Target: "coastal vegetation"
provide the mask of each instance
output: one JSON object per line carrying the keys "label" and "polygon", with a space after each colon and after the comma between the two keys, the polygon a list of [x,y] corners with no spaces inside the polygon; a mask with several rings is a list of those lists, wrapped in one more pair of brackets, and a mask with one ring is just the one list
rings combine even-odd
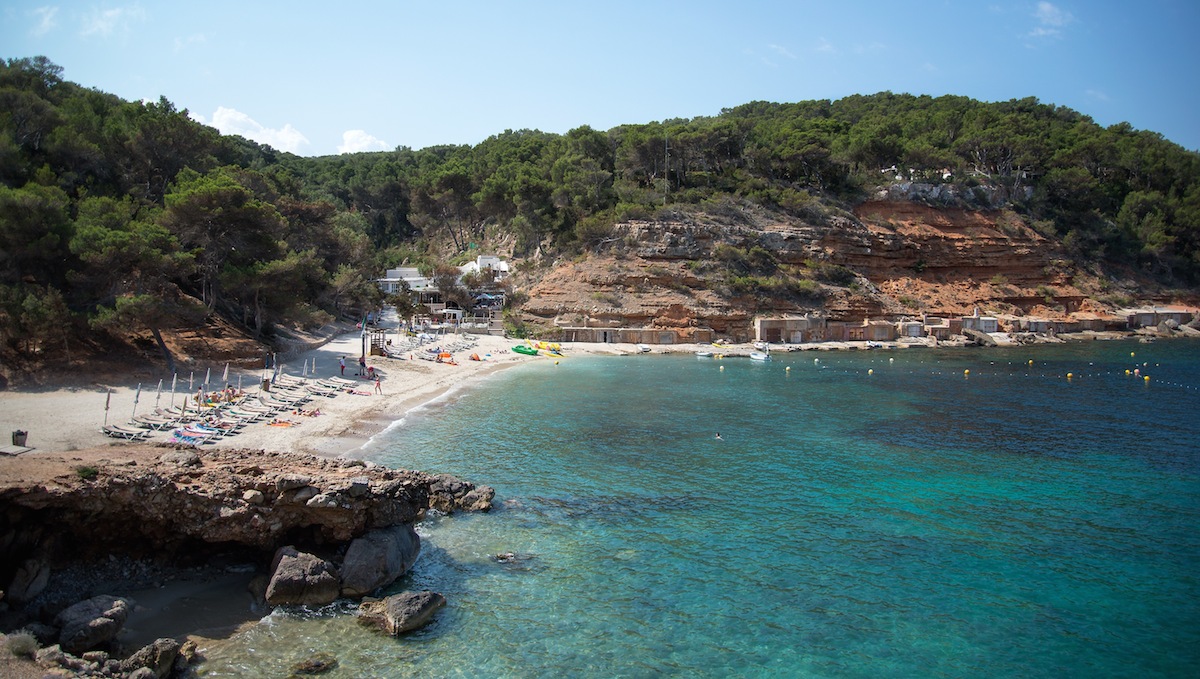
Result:
{"label": "coastal vegetation", "polygon": [[[1128,269],[1171,285],[1193,286],[1200,282],[1200,154],[1125,123],[1104,128],[1082,113],[1029,98],[1004,102],[886,93],[792,103],[752,102],[706,117],[622,125],[603,132],[583,125],[564,134],[507,129],[475,145],[451,145],[312,158],[298,157],[197,123],[167,100],[132,102],[63,79],[63,69],[44,57],[0,60],[0,349],[9,363],[61,350],[69,356],[78,335],[118,337],[147,332],[168,362],[172,359],[160,333],[217,318],[258,340],[269,341],[283,329],[357,318],[383,301],[373,281],[385,268],[406,263],[432,271],[470,259],[483,248],[544,260],[628,245],[615,235],[617,223],[703,213],[737,224],[749,210],[767,210],[805,223],[831,225],[881,186],[907,182],[956,187],[967,207],[1008,208],[1079,261]],[[817,281],[851,286],[855,271],[823,262],[783,270],[768,251],[750,246],[721,250],[707,287],[727,296],[820,298]]]}

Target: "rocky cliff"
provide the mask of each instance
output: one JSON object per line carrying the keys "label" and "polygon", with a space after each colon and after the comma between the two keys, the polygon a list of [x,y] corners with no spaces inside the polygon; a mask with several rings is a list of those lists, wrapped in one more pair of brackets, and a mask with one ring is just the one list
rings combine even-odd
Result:
{"label": "rocky cliff", "polygon": [[45,584],[50,571],[68,563],[98,559],[114,555],[171,562],[200,563],[213,554],[232,553],[267,564],[282,546],[332,553],[344,550],[350,541],[378,530],[412,523],[428,510],[489,510],[494,491],[449,476],[390,469],[360,461],[251,450],[176,450],[148,445],[75,452],[67,455],[28,453],[8,462],[0,479],[0,578],[10,605],[33,599]]}
{"label": "rocky cliff", "polygon": [[[686,342],[697,328],[710,328],[723,337],[747,339],[755,315],[820,313],[834,320],[859,321],[865,318],[971,313],[976,307],[988,313],[1066,318],[1078,311],[1102,312],[1117,306],[1107,299],[1156,298],[1143,281],[1123,280],[1072,260],[1059,242],[1038,232],[1017,213],[1004,208],[976,207],[960,197],[936,204],[915,186],[906,194],[883,193],[848,210],[828,209],[800,218],[745,205],[703,212],[665,214],[663,220],[619,223],[610,238],[592,253],[539,270],[527,281],[528,300],[522,305],[523,321],[542,327],[637,327],[671,329]],[[739,289],[735,277],[748,274],[788,281],[781,293]],[[730,267],[729,249],[767,254],[760,270]]]}

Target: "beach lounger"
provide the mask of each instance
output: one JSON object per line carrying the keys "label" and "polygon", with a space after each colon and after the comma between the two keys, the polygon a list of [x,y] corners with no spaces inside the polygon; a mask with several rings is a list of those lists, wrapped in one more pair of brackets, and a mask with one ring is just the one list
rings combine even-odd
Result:
{"label": "beach lounger", "polygon": [[158,431],[166,430],[179,425],[180,421],[176,418],[168,418],[151,415],[144,415],[133,417],[130,423],[136,427],[142,427],[152,429]]}
{"label": "beach lounger", "polygon": [[148,439],[154,434],[150,431],[145,429],[138,429],[127,427],[120,425],[109,425],[101,427],[101,431],[105,434],[113,438],[139,441]]}

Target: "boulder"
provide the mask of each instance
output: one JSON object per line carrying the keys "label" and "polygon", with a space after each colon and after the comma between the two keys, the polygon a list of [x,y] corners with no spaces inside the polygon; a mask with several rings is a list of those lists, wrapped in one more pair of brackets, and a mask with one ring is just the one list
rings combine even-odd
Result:
{"label": "boulder", "polygon": [[446,599],[440,593],[425,591],[421,592],[406,592],[378,600],[368,601],[361,604],[358,613],[358,618],[360,623],[380,630],[392,636],[396,636],[402,633],[421,628],[429,622],[435,612],[446,605]]}
{"label": "boulder", "polygon": [[179,654],[181,646],[179,642],[171,638],[160,638],[137,651],[122,662],[121,667],[122,671],[130,673],[143,668],[148,668],[157,679],[162,679],[169,676],[176,658]]}
{"label": "boulder", "polygon": [[429,487],[429,507],[445,513],[451,513],[459,509],[467,509],[473,511],[489,511],[496,491],[490,487],[475,485],[448,474],[441,474],[433,477],[433,481]]}
{"label": "boulder", "polygon": [[198,454],[193,451],[176,451],[165,453],[159,457],[159,461],[164,464],[182,467],[199,466],[201,462]]}
{"label": "boulder", "polygon": [[24,561],[17,570],[3,597],[10,602],[16,604],[26,603],[34,598],[46,588],[51,572],[49,565],[42,559],[32,558]]}
{"label": "boulder", "polygon": [[360,598],[381,587],[389,585],[412,567],[420,551],[420,538],[411,525],[402,524],[394,526],[373,530],[351,542],[343,560],[341,571],[341,592],[344,597]]}
{"label": "boulder", "polygon": [[59,613],[54,622],[60,628],[59,643],[63,651],[74,654],[91,650],[115,638],[127,619],[130,609],[129,602],[125,599],[108,595],[99,595],[73,605]]}
{"label": "boulder", "polygon": [[338,662],[336,658],[333,654],[326,652],[318,652],[312,656],[292,666],[291,670],[293,675],[313,675],[322,674],[337,668]]}
{"label": "boulder", "polygon": [[271,605],[324,605],[336,600],[340,590],[338,573],[333,564],[312,554],[297,551],[293,546],[286,546],[279,549],[274,558],[271,579],[266,591],[266,602]]}

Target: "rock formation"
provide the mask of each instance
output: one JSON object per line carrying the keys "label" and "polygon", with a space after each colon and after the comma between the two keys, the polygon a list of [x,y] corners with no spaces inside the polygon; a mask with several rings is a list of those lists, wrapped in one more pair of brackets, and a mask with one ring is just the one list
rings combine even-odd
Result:
{"label": "rock formation", "polygon": [[387,528],[374,530],[352,541],[345,554],[341,570],[341,592],[343,597],[360,598],[393,581],[412,567],[420,550],[420,538],[410,525],[399,525]]}
{"label": "rock formation", "polygon": [[[210,554],[225,554],[271,566],[264,599],[271,605],[330,603],[339,596],[359,598],[391,583],[413,566],[421,545],[412,524],[431,508],[447,513],[464,509],[488,511],[495,491],[450,476],[391,469],[359,461],[250,450],[178,450],[153,445],[121,446],[119,459],[109,459],[103,450],[21,457],[31,470],[27,477],[0,484],[0,586],[6,593],[6,623],[11,629],[38,619],[38,593],[54,568],[116,557],[203,565]],[[129,605],[124,599],[99,595],[61,611],[47,637],[57,638],[60,648],[45,654],[45,666],[82,667],[87,662],[71,655],[101,647],[119,632]],[[159,677],[175,661],[171,649],[165,647],[143,649],[132,671]]]}
{"label": "rock formation", "polygon": [[382,600],[367,601],[361,604],[358,613],[360,622],[367,626],[373,627],[393,636],[422,627],[429,622],[435,612],[447,604],[445,599],[440,593],[424,591],[422,592],[406,592],[388,597]]}
{"label": "rock formation", "polygon": [[56,617],[55,622],[60,629],[59,644],[64,651],[70,653],[80,653],[94,649],[116,637],[128,616],[130,607],[128,601],[121,598],[104,595],[99,595],[73,605],[64,610]]}

